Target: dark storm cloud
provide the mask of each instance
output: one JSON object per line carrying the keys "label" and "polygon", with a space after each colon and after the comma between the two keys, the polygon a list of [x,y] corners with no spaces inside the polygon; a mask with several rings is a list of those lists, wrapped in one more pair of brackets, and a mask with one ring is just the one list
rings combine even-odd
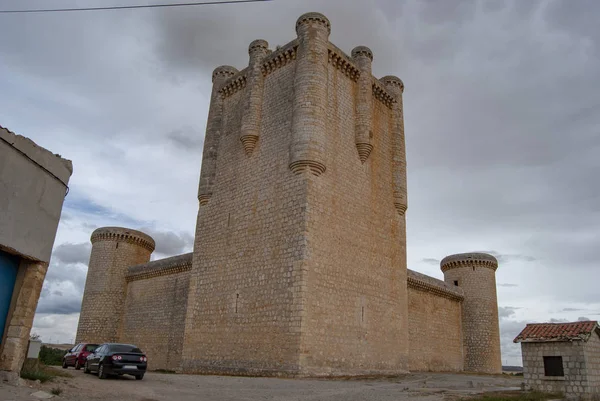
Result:
{"label": "dark storm cloud", "polygon": [[167,135],[167,139],[176,146],[188,151],[197,153],[202,151],[204,143],[204,134],[199,132],[192,128],[187,128],[185,129],[179,129],[171,131]]}
{"label": "dark storm cloud", "polygon": [[155,252],[161,255],[161,257],[165,257],[177,255],[188,252],[192,249],[194,239],[191,234],[184,232],[177,233],[169,231],[161,231],[150,228],[142,228],[142,231],[150,235],[155,240],[156,246]]}
{"label": "dark storm cloud", "polygon": [[513,315],[514,315],[516,310],[521,309],[520,307],[513,307],[509,306],[507,307],[499,307],[498,310],[498,315],[500,319],[500,320],[505,319]]}
{"label": "dark storm cloud", "polygon": [[65,264],[72,264],[79,263],[87,265],[89,261],[91,249],[91,243],[81,243],[77,244],[67,243],[63,243],[55,248],[52,254],[53,258],[56,258],[58,262]]}

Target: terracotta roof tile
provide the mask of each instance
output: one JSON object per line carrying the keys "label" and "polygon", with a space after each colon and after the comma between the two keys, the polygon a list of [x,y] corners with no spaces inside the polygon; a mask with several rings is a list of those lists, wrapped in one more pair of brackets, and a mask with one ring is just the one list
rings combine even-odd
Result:
{"label": "terracotta roof tile", "polygon": [[523,342],[538,342],[561,341],[575,341],[580,340],[587,341],[590,335],[598,326],[597,321],[577,321],[579,322],[559,323],[542,323],[528,324],[513,341],[514,343]]}

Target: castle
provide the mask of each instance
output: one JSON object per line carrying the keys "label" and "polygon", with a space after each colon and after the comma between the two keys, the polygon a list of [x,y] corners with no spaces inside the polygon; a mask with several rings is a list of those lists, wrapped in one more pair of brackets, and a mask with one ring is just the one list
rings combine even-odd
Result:
{"label": "castle", "polygon": [[151,369],[168,369],[193,373],[295,376],[378,375],[403,373],[414,370],[501,372],[500,348],[495,276],[497,261],[492,256],[480,253],[452,255],[441,261],[444,282],[407,269],[405,213],[407,209],[406,163],[402,99],[404,83],[394,75],[376,79],[371,72],[373,54],[366,46],[355,47],[349,56],[330,42],[330,21],[320,13],[303,14],[296,22],[297,38],[272,52],[264,40],[254,40],[249,47],[249,65],[241,71],[227,65],[215,68],[198,191],[199,207],[193,253],[149,262],[155,245],[153,239],[140,231],[115,227],[98,228],[91,236],[92,248],[76,341],[137,343],[148,355]]}

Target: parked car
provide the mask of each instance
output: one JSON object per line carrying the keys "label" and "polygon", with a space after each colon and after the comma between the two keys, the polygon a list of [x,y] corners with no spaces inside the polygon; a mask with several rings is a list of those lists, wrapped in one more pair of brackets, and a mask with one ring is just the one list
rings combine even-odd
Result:
{"label": "parked car", "polygon": [[87,356],[97,348],[99,344],[83,343],[79,343],[73,348],[68,351],[63,358],[62,367],[66,369],[71,366],[75,367],[78,371],[85,363]]}
{"label": "parked car", "polygon": [[106,343],[100,345],[95,351],[87,356],[84,368],[84,373],[97,372],[99,379],[105,379],[111,375],[121,375],[126,374],[134,376],[137,381],[143,378],[147,368],[147,357],[137,346],[130,344]]}

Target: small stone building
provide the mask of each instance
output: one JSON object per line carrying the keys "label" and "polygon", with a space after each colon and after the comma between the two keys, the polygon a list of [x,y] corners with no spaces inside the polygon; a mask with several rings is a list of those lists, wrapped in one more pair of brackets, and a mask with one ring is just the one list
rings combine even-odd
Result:
{"label": "small stone building", "polygon": [[552,323],[528,324],[514,340],[515,343],[521,343],[525,385],[530,389],[548,392],[563,392],[567,398],[595,399],[600,391],[600,330],[597,321],[579,321],[568,323]]}
{"label": "small stone building", "polygon": [[69,179],[72,173],[72,163],[37,145],[29,139],[14,133],[0,126],[0,377],[16,379],[26,356],[31,327],[54,242]]}

